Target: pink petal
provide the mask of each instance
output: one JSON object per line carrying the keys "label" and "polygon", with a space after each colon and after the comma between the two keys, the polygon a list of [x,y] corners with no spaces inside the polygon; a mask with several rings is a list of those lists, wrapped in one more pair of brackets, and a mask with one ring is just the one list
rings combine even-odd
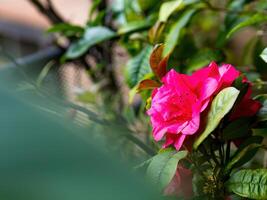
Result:
{"label": "pink petal", "polygon": [[191,121],[189,121],[189,123],[182,131],[183,134],[187,135],[191,135],[193,134],[198,130],[200,122],[200,114],[198,114],[194,116],[193,117]]}
{"label": "pink petal", "polygon": [[214,78],[207,78],[207,79],[203,81],[201,90],[200,95],[200,99],[203,100],[204,100],[212,96],[217,89],[218,85],[218,81]]}
{"label": "pink petal", "polygon": [[177,138],[176,139],[175,143],[174,144],[174,148],[175,146],[176,150],[180,150],[181,146],[182,148],[183,143],[186,138],[186,135],[182,134],[179,134]]}
{"label": "pink petal", "polygon": [[220,74],[223,84],[225,87],[230,86],[235,79],[240,75],[240,72],[235,69],[232,65],[228,64],[223,64],[219,69]]}

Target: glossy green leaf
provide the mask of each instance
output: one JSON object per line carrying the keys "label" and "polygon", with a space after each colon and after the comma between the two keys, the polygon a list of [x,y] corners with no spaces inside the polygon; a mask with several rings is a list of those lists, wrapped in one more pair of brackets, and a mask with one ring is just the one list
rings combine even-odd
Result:
{"label": "glossy green leaf", "polygon": [[237,172],[232,175],[226,184],[227,187],[229,191],[233,192],[238,195],[244,197],[252,199],[267,199],[267,169],[259,169],[253,170],[249,169],[245,169]]}
{"label": "glossy green leaf", "polygon": [[212,102],[210,110],[208,114],[207,120],[207,124],[205,130],[202,132],[193,145],[194,149],[197,149],[200,144],[208,137],[210,133],[212,133],[226,114],[230,111],[234,104],[239,94],[239,90],[233,87],[229,87],[224,89],[216,96]]}
{"label": "glossy green leaf", "polygon": [[105,27],[99,26],[95,27],[88,27],[85,32],[82,38],[77,41],[72,43],[68,49],[65,56],[66,56],[67,59],[73,59],[79,57],[88,51],[89,48],[93,46],[106,40],[108,40],[116,36],[116,33]]}
{"label": "glossy green leaf", "polygon": [[236,168],[241,166],[253,158],[260,147],[261,147],[262,137],[258,136],[251,136],[240,145],[235,153],[231,158],[230,162],[226,165],[225,170],[225,174],[228,174],[231,170],[232,168]]}
{"label": "glossy green leaf", "polygon": [[136,84],[142,80],[146,74],[151,73],[151,69],[149,63],[149,58],[153,48],[151,45],[149,45],[143,49],[138,55],[129,60],[126,67],[127,80],[130,87],[134,87]]}
{"label": "glossy green leaf", "polygon": [[193,9],[186,11],[171,27],[170,31],[167,35],[165,41],[165,45],[163,53],[163,56],[165,56],[169,54],[175,47],[175,46],[179,44],[179,38],[182,28],[184,28],[191,18],[194,13],[195,13],[196,9]]}
{"label": "glossy green leaf", "polygon": [[243,137],[248,135],[251,119],[249,118],[240,118],[232,122],[227,126],[224,128],[222,134],[222,138],[225,140],[231,140]]}
{"label": "glossy green leaf", "polygon": [[262,52],[260,56],[267,64],[267,48],[265,48]]}
{"label": "glossy green leaf", "polygon": [[255,14],[254,16],[250,17],[233,27],[228,33],[226,37],[229,38],[236,32],[241,29],[245,27],[253,25],[267,21],[267,15],[262,13],[260,14]]}
{"label": "glossy green leaf", "polygon": [[163,3],[160,8],[159,15],[159,22],[163,22],[163,23],[167,22],[168,18],[174,13],[185,8],[185,6],[191,5],[196,3],[200,1],[198,0],[171,0],[173,1],[168,1]]}
{"label": "glossy green leaf", "polygon": [[159,188],[163,189],[168,185],[175,174],[177,168],[178,162],[182,159],[186,157],[187,153],[187,151],[183,151],[169,150],[170,151],[165,151],[153,157],[147,169],[147,176],[155,185],[161,187]]}
{"label": "glossy green leaf", "polygon": [[183,4],[182,5],[183,1],[184,0],[172,0],[174,1],[169,1],[162,4],[160,8],[159,15],[159,21],[164,22],[166,22],[172,13],[177,10],[182,8]]}

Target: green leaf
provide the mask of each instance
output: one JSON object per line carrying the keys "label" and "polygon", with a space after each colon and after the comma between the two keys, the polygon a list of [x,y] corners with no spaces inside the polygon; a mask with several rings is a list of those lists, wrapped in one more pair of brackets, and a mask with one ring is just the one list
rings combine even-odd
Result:
{"label": "green leaf", "polygon": [[267,64],[267,48],[265,48],[262,52],[260,56]]}
{"label": "green leaf", "polygon": [[232,122],[227,126],[224,128],[222,134],[222,138],[225,140],[231,140],[243,137],[248,135],[251,119],[249,118],[240,118]]}
{"label": "green leaf", "polygon": [[87,26],[92,27],[101,26],[103,23],[104,19],[106,15],[106,12],[108,11],[104,10],[100,10],[102,11],[98,11],[98,12],[91,20],[87,22]]}
{"label": "green leaf", "polygon": [[250,160],[254,157],[258,149],[261,147],[262,137],[258,136],[251,136],[240,145],[235,153],[231,158],[230,162],[226,165],[225,170],[225,174],[227,174],[234,168],[240,167],[241,166]]}
{"label": "green leaf", "polygon": [[258,136],[267,137],[267,128],[255,128],[257,129],[252,129],[253,135]]}
{"label": "green leaf", "polygon": [[71,44],[67,51],[65,55],[67,59],[74,59],[79,57],[85,53],[86,53],[89,48],[93,46],[106,40],[108,40],[116,36],[116,33],[105,27],[101,26],[97,26],[95,27],[88,27],[85,32],[82,38],[75,42]]}
{"label": "green leaf", "polygon": [[96,10],[97,12],[97,7],[99,6],[102,1],[103,0],[94,0],[92,3],[89,13],[89,20],[91,20],[93,16],[93,15],[95,12]]}
{"label": "green leaf", "polygon": [[240,14],[246,5],[246,4],[250,2],[252,0],[236,0],[232,1],[229,1],[227,7],[226,6],[227,11],[225,14],[224,20],[224,24],[222,24],[219,32],[218,37],[216,41],[216,46],[217,48],[221,48],[225,45],[227,37],[226,39],[226,37],[229,31],[238,24],[247,19],[247,17]]}
{"label": "green leaf", "polygon": [[143,11],[144,11],[148,10],[152,8],[152,10],[154,6],[158,4],[156,3],[160,3],[159,2],[158,0],[138,0],[139,5]]}
{"label": "green leaf", "polygon": [[142,80],[146,74],[151,73],[151,69],[149,63],[149,57],[152,52],[153,48],[151,45],[149,45],[143,49],[138,55],[129,60],[128,64],[127,62],[126,70],[127,80],[130,87],[134,87],[136,84]]}
{"label": "green leaf", "polygon": [[196,10],[197,9],[193,9],[186,11],[178,20],[178,21],[172,25],[170,31],[167,35],[165,40],[165,44],[164,48],[163,55],[164,56],[168,55],[175,47],[178,43],[179,45],[179,41],[178,41],[182,28],[184,28],[189,21],[191,17],[194,13]]}
{"label": "green leaf", "polygon": [[123,26],[119,28],[118,33],[119,34],[128,34],[130,33],[139,31],[147,29],[151,26],[152,26],[152,22],[150,21],[145,21],[147,20],[140,21],[141,20],[137,21],[133,21],[123,25]]}
{"label": "green leaf", "polygon": [[221,51],[216,50],[206,49],[207,50],[202,50],[190,58],[190,59],[187,65],[187,70],[188,72],[192,72],[203,67],[207,65],[212,61],[215,61],[220,62],[223,58]]}
{"label": "green leaf", "polygon": [[61,24],[57,24],[48,29],[47,32],[52,33],[59,32],[66,36],[73,36],[82,35],[84,31],[85,30],[81,27],[76,25],[72,25],[67,23],[59,23]]}
{"label": "green leaf", "polygon": [[223,117],[230,111],[234,104],[239,94],[239,90],[233,87],[229,87],[224,89],[216,96],[212,102],[210,110],[208,114],[206,127],[204,131],[197,139],[193,145],[194,149],[197,149],[200,144],[208,137],[210,133],[212,133],[219,124]]}
{"label": "green leaf", "polygon": [[175,0],[171,1],[168,1],[162,4],[160,8],[159,15],[159,21],[165,23],[172,14],[176,11],[182,10],[184,7],[191,4],[191,5],[196,3],[200,1],[198,0]]}
{"label": "green leaf", "polygon": [[177,169],[178,162],[182,159],[186,157],[187,153],[187,151],[181,151],[172,150],[168,151],[165,151],[155,156],[154,156],[147,169],[147,177],[156,185],[163,189],[168,185],[175,174],[175,173]]}
{"label": "green leaf", "polygon": [[182,9],[183,5],[183,0],[172,0],[174,1],[169,1],[162,4],[160,8],[159,15],[159,21],[164,22],[166,22],[170,16],[173,12],[179,10],[177,9]]}
{"label": "green leaf", "polygon": [[267,199],[267,169],[259,169],[253,170],[249,169],[245,169],[237,172],[233,174],[227,182],[226,185],[228,190],[240,196],[253,199]]}
{"label": "green leaf", "polygon": [[255,46],[254,51],[253,49],[252,59],[253,63],[251,64],[255,67],[256,71],[262,74],[266,74],[267,72],[267,64],[259,55],[263,52],[266,47],[265,43],[263,43],[262,39],[259,38],[256,43]]}
{"label": "green leaf", "polygon": [[248,18],[235,26],[229,31],[226,37],[226,38],[230,38],[233,34],[242,28],[253,25],[261,23],[267,21],[267,15],[265,14],[260,13],[253,15],[254,16]]}
{"label": "green leaf", "polygon": [[264,104],[264,103],[267,99],[267,94],[261,94],[256,96],[253,98],[253,99],[258,101],[263,104]]}

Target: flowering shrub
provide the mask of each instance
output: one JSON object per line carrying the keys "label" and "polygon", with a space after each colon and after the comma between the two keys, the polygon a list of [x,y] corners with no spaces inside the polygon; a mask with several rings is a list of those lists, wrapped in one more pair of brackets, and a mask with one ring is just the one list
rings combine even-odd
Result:
{"label": "flowering shrub", "polygon": [[156,142],[163,141],[162,150],[150,160],[147,170],[148,177],[152,178],[156,184],[163,189],[165,195],[181,196],[185,198],[197,197],[203,199],[225,199],[234,193],[243,197],[258,199],[267,198],[267,169],[261,169],[258,174],[254,170],[244,169],[236,171],[250,161],[258,150],[266,148],[262,143],[263,136],[258,134],[256,130],[261,122],[259,115],[262,105],[260,101],[262,97],[252,98],[252,85],[243,74],[230,64],[223,64],[219,66],[213,61],[207,67],[197,70],[190,75],[178,73],[173,69],[167,70],[168,57],[161,58],[160,46],[157,46],[152,53],[150,59],[150,65],[155,75],[155,79],[147,79],[140,82],[138,90],[152,89],[150,104],[147,111],[151,121],[153,137]]}
{"label": "flowering shrub", "polygon": [[[50,1],[44,4],[36,0],[32,2],[42,11],[48,11],[47,17],[56,24],[50,28],[49,32],[57,33],[55,42],[63,51],[58,61],[78,63],[84,66],[97,89],[92,92],[81,94],[78,99],[84,103],[91,103],[92,95],[104,99],[96,103],[103,107],[114,108],[113,113],[103,113],[108,119],[120,117],[115,126],[123,124],[134,133],[126,136],[127,139],[153,157],[148,163],[147,174],[162,190],[164,194],[182,196],[188,198],[193,197],[199,199],[224,199],[234,194],[248,198],[267,199],[266,176],[266,169],[253,170],[243,169],[237,172],[241,168],[255,167],[253,157],[261,149],[266,149],[262,140],[266,136],[267,120],[267,99],[265,95],[252,96],[252,93],[261,93],[266,81],[267,57],[266,38],[267,0],[160,0],[93,0],[87,24],[82,27],[69,23],[56,14]],[[130,98],[138,90],[146,104],[147,112],[142,112],[141,100],[129,105],[124,95],[130,87]],[[138,152],[126,147],[127,142],[120,142],[124,145],[105,145],[115,147],[126,154],[122,157],[132,160],[130,154]],[[127,52],[126,64],[118,62],[124,59],[121,53],[116,53],[118,45]],[[124,67],[126,84],[122,84],[118,67]],[[149,131],[148,116],[152,126],[153,138],[147,137]],[[239,69],[224,63],[219,67],[213,61],[231,63]],[[252,81],[259,91],[252,90],[252,84],[248,80]],[[164,42],[165,46],[158,44],[153,51],[153,45]],[[241,31],[249,27],[248,32]],[[241,72],[246,72],[247,79]],[[141,161],[145,157],[139,155]],[[158,154],[153,155],[162,147]]]}

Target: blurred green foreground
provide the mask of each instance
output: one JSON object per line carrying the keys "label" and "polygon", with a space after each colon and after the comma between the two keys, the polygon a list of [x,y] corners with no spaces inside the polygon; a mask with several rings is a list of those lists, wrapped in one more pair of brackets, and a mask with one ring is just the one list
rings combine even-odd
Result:
{"label": "blurred green foreground", "polygon": [[118,200],[140,200],[159,199],[157,195],[148,190],[149,186],[146,185],[131,172],[126,170],[115,155],[106,155],[103,150],[103,147],[96,141],[90,138],[90,134],[86,133],[79,129],[71,126],[65,121],[55,118],[47,113],[43,113],[38,109],[31,105],[31,99],[28,97],[20,97],[17,92],[13,93],[2,88],[2,86],[10,85],[1,78],[0,97],[0,199],[11,200],[78,200],[82,199],[93,200],[111,199]]}

